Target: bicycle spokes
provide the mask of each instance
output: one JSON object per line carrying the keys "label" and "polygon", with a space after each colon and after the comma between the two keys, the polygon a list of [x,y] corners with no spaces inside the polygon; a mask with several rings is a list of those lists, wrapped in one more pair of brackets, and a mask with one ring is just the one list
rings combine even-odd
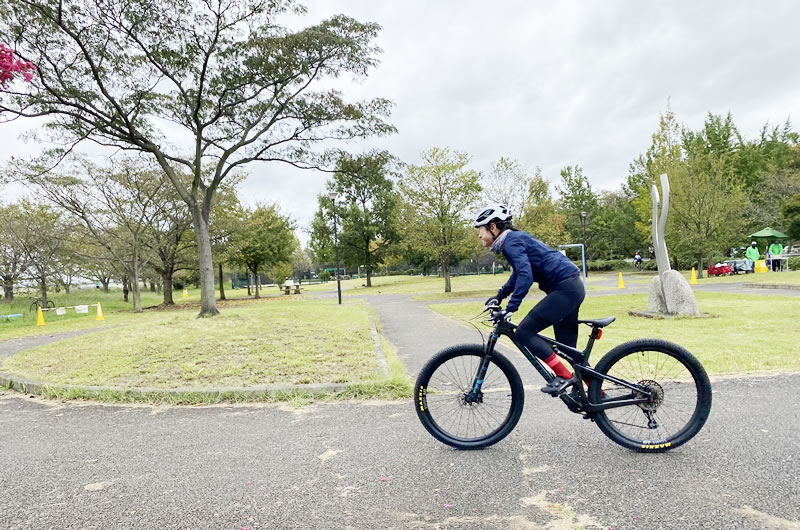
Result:
{"label": "bicycle spokes", "polygon": [[448,360],[440,365],[431,376],[426,389],[427,408],[433,420],[443,429],[455,437],[466,439],[480,438],[488,435],[496,430],[505,422],[511,408],[511,386],[505,374],[495,364],[490,364],[477,393],[473,385],[482,358],[475,356],[460,356]]}
{"label": "bicycle spokes", "polygon": [[672,439],[692,420],[698,401],[698,390],[693,376],[685,364],[675,357],[666,353],[657,351],[639,351],[628,355],[618,360],[607,373],[612,376],[640,386],[648,392],[637,392],[604,379],[601,388],[604,395],[603,401],[619,399],[648,397],[648,401],[637,405],[606,410],[605,415],[614,427],[627,437],[646,442]]}

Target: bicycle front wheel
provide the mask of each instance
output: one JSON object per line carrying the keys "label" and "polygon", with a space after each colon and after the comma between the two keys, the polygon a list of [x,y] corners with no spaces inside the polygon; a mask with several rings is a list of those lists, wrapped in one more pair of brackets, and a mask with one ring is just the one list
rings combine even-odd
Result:
{"label": "bicycle front wheel", "polygon": [[[621,344],[607,353],[596,366],[597,371],[645,388],[654,393],[651,402],[607,409],[594,414],[593,418],[603,433],[620,445],[639,452],[663,452],[684,444],[699,432],[710,414],[712,395],[711,387],[706,371],[695,357],[682,347],[666,341],[644,339]],[[592,379],[589,388],[590,402],[595,403],[626,398],[639,398],[645,395],[608,380]]]}
{"label": "bicycle front wheel", "polygon": [[417,379],[415,389],[415,409],[422,424],[434,438],[457,449],[480,449],[497,443],[511,432],[519,420],[524,404],[524,393],[521,378],[511,362],[498,352],[494,352],[479,393],[472,393],[472,386],[484,355],[481,345],[463,345],[449,348],[438,353],[424,366]]}

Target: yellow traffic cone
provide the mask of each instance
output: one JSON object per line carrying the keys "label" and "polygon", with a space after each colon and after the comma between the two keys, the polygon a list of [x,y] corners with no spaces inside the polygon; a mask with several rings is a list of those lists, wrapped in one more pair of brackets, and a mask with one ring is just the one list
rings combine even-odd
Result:
{"label": "yellow traffic cone", "polygon": [[619,272],[618,284],[618,288],[620,289],[624,289],[624,283],[623,279],[622,274],[623,273]]}
{"label": "yellow traffic cone", "polygon": [[104,319],[103,313],[100,302],[98,300],[97,305],[97,311],[96,320],[99,321],[103,321]]}
{"label": "yellow traffic cone", "polygon": [[182,296],[184,298],[188,298],[189,296],[188,291],[187,289],[183,289]]}
{"label": "yellow traffic cone", "polygon": [[37,307],[37,326],[44,326],[45,322],[43,314],[41,307]]}
{"label": "yellow traffic cone", "polygon": [[697,285],[697,278],[695,269],[694,266],[691,270],[691,274],[690,283],[692,285]]}

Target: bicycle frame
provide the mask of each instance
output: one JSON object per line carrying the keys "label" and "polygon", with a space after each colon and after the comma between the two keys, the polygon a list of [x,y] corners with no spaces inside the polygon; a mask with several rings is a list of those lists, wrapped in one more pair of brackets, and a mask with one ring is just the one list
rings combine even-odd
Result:
{"label": "bicycle frame", "polygon": [[[620,407],[647,403],[652,400],[653,395],[650,390],[606,374],[602,374],[589,367],[587,362],[597,336],[598,328],[594,326],[585,350],[581,351],[539,334],[536,336],[549,344],[556,355],[568,361],[580,381],[587,378],[607,380],[630,389],[632,393],[628,395],[605,399],[600,403],[590,403],[582,384],[576,384],[585,412],[593,412]],[[530,352],[527,347],[518,340],[515,333],[517,326],[509,322],[500,321],[495,324],[491,335],[486,345],[485,353],[473,382],[472,389],[473,394],[480,392],[496,344],[501,335],[508,337],[517,348],[548,383],[554,379],[553,375],[545,367],[540,359]],[[637,398],[634,392],[642,396]]]}

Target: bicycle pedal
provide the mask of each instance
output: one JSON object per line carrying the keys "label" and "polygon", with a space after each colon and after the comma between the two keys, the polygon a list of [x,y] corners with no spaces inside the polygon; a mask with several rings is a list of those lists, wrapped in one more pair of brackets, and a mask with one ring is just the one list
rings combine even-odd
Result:
{"label": "bicycle pedal", "polygon": [[570,385],[577,381],[574,377],[570,379],[566,379],[561,377],[557,377],[554,379],[545,386],[541,388],[541,392],[551,395],[553,397],[563,394]]}

